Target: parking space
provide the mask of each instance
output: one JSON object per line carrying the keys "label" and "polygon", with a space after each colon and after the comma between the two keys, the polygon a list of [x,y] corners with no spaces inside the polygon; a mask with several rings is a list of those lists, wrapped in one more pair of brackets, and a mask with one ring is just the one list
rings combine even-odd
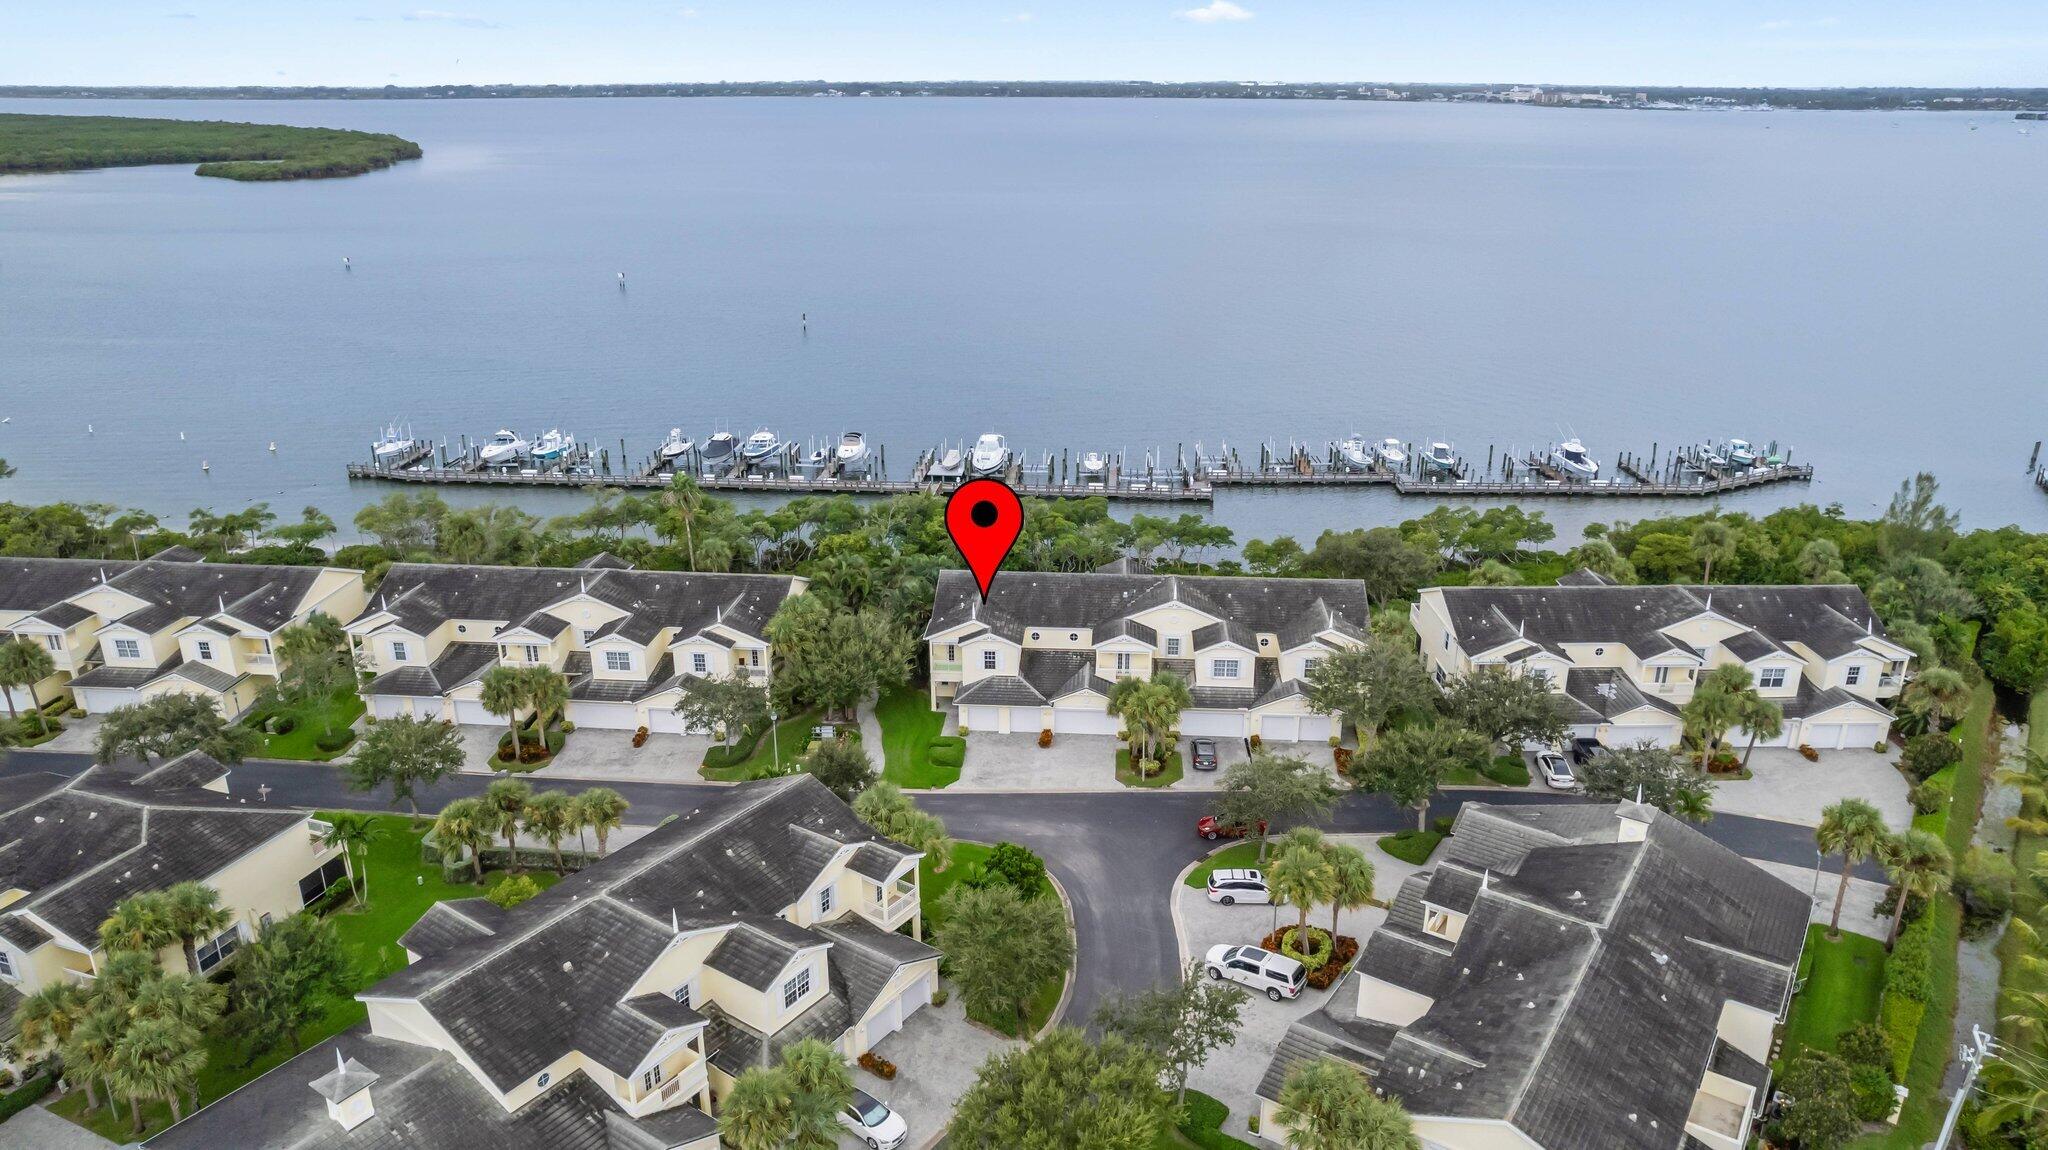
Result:
{"label": "parking space", "polygon": [[1757,748],[1748,760],[1752,779],[1717,781],[1712,803],[1715,812],[1746,815],[1817,826],[1826,807],[1846,797],[1864,798],[1884,813],[1887,824],[1895,830],[1909,826],[1913,815],[1907,781],[1894,765],[1896,754],[1857,749],[1821,751],[1818,761],[1809,762],[1793,748]]}
{"label": "parking space", "polygon": [[554,779],[625,782],[700,782],[699,768],[714,740],[703,735],[651,734],[642,747],[632,747],[633,731],[582,729],[569,734],[562,751],[551,764],[532,773],[537,783]]}
{"label": "parking space", "polygon": [[967,752],[960,780],[947,789],[954,791],[1087,790],[1121,789],[1114,776],[1114,755],[1121,742],[1112,736],[1063,734],[1056,737],[1051,747],[1039,748],[1037,734],[1000,734],[975,732],[968,736]]}
{"label": "parking space", "polygon": [[[897,1077],[887,1082],[863,1069],[855,1069],[855,1085],[897,1112],[909,1126],[904,1150],[929,1146],[938,1138],[962,1095],[971,1087],[980,1068],[991,1057],[1018,1044],[967,1022],[957,994],[944,1005],[927,1006],[908,1018],[902,1029],[875,1046],[876,1055],[897,1065]],[[865,1143],[850,1132],[842,1132],[839,1143],[846,1150],[865,1148]]]}

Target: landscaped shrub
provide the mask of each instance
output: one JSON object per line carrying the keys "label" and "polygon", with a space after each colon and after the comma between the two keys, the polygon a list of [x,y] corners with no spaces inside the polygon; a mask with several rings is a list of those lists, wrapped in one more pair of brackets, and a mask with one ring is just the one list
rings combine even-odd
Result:
{"label": "landscaped shrub", "polygon": [[1900,761],[1901,768],[1915,781],[1924,781],[1943,769],[1961,762],[1962,752],[1956,741],[1943,734],[1925,733],[1908,739]]}
{"label": "landscaped shrub", "polygon": [[491,902],[503,909],[509,910],[539,894],[540,890],[537,883],[529,876],[521,874],[507,877],[492,887],[485,897]]}
{"label": "landscaped shrub", "polygon": [[935,1007],[943,1007],[950,998],[950,989],[942,986],[932,992],[930,1004]]}
{"label": "landscaped shrub", "polygon": [[1916,1001],[1925,1002],[1931,990],[1934,933],[1932,919],[1924,917],[1902,931],[1885,965],[1885,993],[1887,997],[1902,996]]}
{"label": "landscaped shrub", "polygon": [[573,733],[576,729],[576,725],[573,721],[564,720],[560,723],[559,729],[562,734]]}
{"label": "landscaped shrub", "polygon": [[1378,846],[1386,853],[1413,865],[1420,865],[1426,861],[1444,836],[1437,832],[1407,830],[1381,837]]}
{"label": "landscaped shrub", "polygon": [[1043,728],[1039,734],[1038,739],[1038,746],[1041,748],[1050,748],[1053,744],[1053,731],[1049,728]]}
{"label": "landscaped shrub", "polygon": [[1307,969],[1306,982],[1309,988],[1321,990],[1334,985],[1355,959],[1360,948],[1356,939],[1350,936],[1337,936],[1333,943],[1329,942],[1327,932],[1314,926],[1310,927],[1311,944],[1306,948],[1308,955],[1320,954],[1324,945],[1329,948],[1320,965],[1313,965],[1302,951],[1292,947],[1292,937],[1296,931],[1295,927],[1289,926],[1263,937],[1260,944],[1265,949],[1282,953],[1301,961]]}
{"label": "landscaped shrub", "polygon": [[49,1072],[42,1071],[27,1079],[20,1088],[0,1098],[0,1122],[40,1100],[53,1086],[53,1078]]}
{"label": "landscaped shrub", "polygon": [[897,1066],[870,1051],[860,1055],[856,1063],[863,1069],[885,1080],[893,1080],[897,1073]]}
{"label": "landscaped shrub", "polygon": [[1451,816],[1439,816],[1431,820],[1431,828],[1436,834],[1446,837],[1450,835],[1455,824],[1455,818]]}
{"label": "landscaped shrub", "polygon": [[1252,751],[1256,751],[1262,748],[1262,738],[1260,734],[1254,733],[1249,738],[1249,746]]}
{"label": "landscaped shrub", "polygon": [[1837,1054],[1853,1066],[1880,1066],[1889,1074],[1893,1055],[1889,1039],[1881,1027],[1873,1023],[1862,1023],[1841,1034],[1837,1040]]}
{"label": "landscaped shrub", "polygon": [[1818,751],[1810,745],[1802,744],[1797,749],[1799,754],[1804,758],[1810,762],[1817,762],[1820,756]]}
{"label": "landscaped shrub", "polygon": [[1896,1099],[1889,1066],[1851,1065],[1850,1083],[1857,1117],[1866,1122],[1881,1122],[1890,1114]]}
{"label": "landscaped shrub", "polygon": [[1328,931],[1312,926],[1306,929],[1307,940],[1305,944],[1301,941],[1302,931],[1296,927],[1283,928],[1278,934],[1278,949],[1284,955],[1302,963],[1311,974],[1321,969],[1329,962],[1334,950],[1334,941]]}
{"label": "landscaped shrub", "polygon": [[1486,778],[1500,785],[1511,787],[1525,787],[1529,784],[1531,776],[1521,755],[1517,754],[1504,754],[1489,761],[1483,771]]}
{"label": "landscaped shrub", "polygon": [[319,750],[325,752],[337,752],[347,747],[355,738],[354,730],[344,727],[338,727],[331,732],[325,732],[315,737],[314,744]]}
{"label": "landscaped shrub", "polygon": [[964,761],[965,741],[961,736],[942,736],[933,737],[928,747],[927,759],[934,766],[949,768],[959,768]]}
{"label": "landscaped shrub", "polygon": [[647,727],[642,726],[637,728],[632,738],[631,744],[634,748],[638,748],[644,745],[650,736],[650,732]]}
{"label": "landscaped shrub", "polygon": [[[1188,1090],[1186,1103],[1177,1124],[1181,1136],[1203,1150],[1249,1150],[1250,1144],[1222,1132],[1221,1128],[1228,1117],[1228,1108],[1220,1101],[1198,1091]],[[1256,1124],[1256,1115],[1251,1115],[1250,1121]]]}
{"label": "landscaped shrub", "polygon": [[1333,764],[1338,774],[1348,776],[1354,760],[1354,749],[1338,746],[1333,749]]}
{"label": "landscaped shrub", "polygon": [[1955,872],[1952,888],[1962,904],[1964,914],[1962,932],[1965,937],[1981,937],[1997,927],[2013,907],[2016,873],[2013,863],[2005,856],[1974,845],[1964,855]]}
{"label": "landscaped shrub", "polygon": [[999,842],[993,847],[976,874],[962,880],[972,886],[983,887],[1000,883],[1012,887],[1024,898],[1037,898],[1048,890],[1045,865],[1042,859],[1026,847],[1011,842]]}
{"label": "landscaped shrub", "polygon": [[1933,814],[1944,809],[1948,805],[1951,795],[1951,776],[1938,776],[1914,785],[1909,792],[1910,800],[1916,812],[1923,815]]}
{"label": "landscaped shrub", "polygon": [[1879,1022],[1890,1042],[1892,1053],[1892,1074],[1895,1079],[1903,1079],[1910,1064],[1921,1020],[1927,1004],[1906,997],[1886,994],[1881,1003]]}

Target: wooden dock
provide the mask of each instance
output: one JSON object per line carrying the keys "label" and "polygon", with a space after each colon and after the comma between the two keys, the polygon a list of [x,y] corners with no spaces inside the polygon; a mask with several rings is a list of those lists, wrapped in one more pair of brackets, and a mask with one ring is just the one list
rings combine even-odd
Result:
{"label": "wooden dock", "polygon": [[[505,487],[582,489],[592,487],[657,490],[670,486],[670,473],[644,471],[622,475],[457,467],[407,468],[356,463],[347,466],[348,479],[443,486],[467,485]],[[856,495],[885,496],[950,490],[951,483],[865,477],[844,478],[752,473],[694,477],[703,490],[724,493],[755,493],[785,495]],[[1011,485],[1025,497],[1065,499],[1096,498],[1154,502],[1210,502],[1211,494],[1207,487],[1142,489],[1097,487],[1067,483],[1032,483],[1027,475]]]}

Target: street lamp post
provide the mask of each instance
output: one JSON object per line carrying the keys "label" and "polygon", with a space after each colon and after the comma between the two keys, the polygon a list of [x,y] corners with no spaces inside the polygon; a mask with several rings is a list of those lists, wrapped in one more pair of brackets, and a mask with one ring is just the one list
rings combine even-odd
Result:
{"label": "street lamp post", "polygon": [[1818,900],[1818,890],[1821,879],[1821,871],[1824,854],[1818,847],[1815,852],[1816,858],[1812,888],[1810,892],[1810,903]]}
{"label": "street lamp post", "polygon": [[779,717],[775,711],[771,709],[770,715],[771,727],[771,747],[774,765],[774,772],[778,775],[780,774],[779,761],[779,732],[777,728]]}
{"label": "street lamp post", "polygon": [[1946,1150],[1958,1122],[1961,1110],[1990,1052],[1993,1039],[1979,1027],[1972,1025],[1972,1043],[1959,1048],[1959,1057],[1968,1067],[1966,1075],[1951,1104],[1939,1136],[1932,1145],[1933,1150]]}

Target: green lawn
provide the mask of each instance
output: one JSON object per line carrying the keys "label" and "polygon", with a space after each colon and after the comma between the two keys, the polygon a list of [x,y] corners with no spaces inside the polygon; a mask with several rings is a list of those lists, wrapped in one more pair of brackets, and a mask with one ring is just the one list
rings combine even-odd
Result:
{"label": "green lawn", "polygon": [[[364,989],[405,965],[405,954],[397,939],[435,902],[480,896],[503,875],[487,871],[485,886],[442,882],[440,865],[420,861],[420,831],[414,831],[407,816],[391,815],[374,818],[385,834],[369,847],[367,868],[369,903],[361,910],[346,902],[330,917],[356,971],[354,991]],[[295,1052],[287,1045],[252,1059],[250,1051],[223,1029],[207,1035],[208,1063],[198,1078],[201,1100],[207,1104],[291,1058]],[[352,997],[328,998],[321,1013],[300,1032],[301,1046],[310,1046],[365,1020],[366,1008]],[[81,1124],[118,1143],[130,1140],[129,1122],[115,1120],[104,1110]],[[167,1106],[145,1106],[145,1138],[162,1129],[170,1117]],[[50,1107],[77,1122],[85,1106],[81,1091]],[[536,870],[528,872],[543,889],[558,880],[552,872]]]}
{"label": "green lawn", "polygon": [[1841,1033],[1877,1018],[1886,952],[1881,940],[1845,931],[1839,940],[1829,941],[1825,924],[1810,925],[1806,945],[1806,987],[1794,1001],[1784,1033],[1783,1059],[1788,1061],[1801,1049],[1809,1048],[1832,1052]]}
{"label": "green lawn", "polygon": [[1382,837],[1378,842],[1379,848],[1386,853],[1414,865],[1423,865],[1445,836],[1435,831],[1404,830]]}
{"label": "green lawn", "polygon": [[930,708],[924,688],[907,685],[883,694],[876,703],[875,714],[882,731],[882,777],[906,789],[941,788],[957,781],[961,772],[958,766],[948,767],[932,763],[928,755],[931,740],[942,732],[946,715]]}
{"label": "green lawn", "polygon": [[[958,841],[952,851],[950,864],[944,872],[935,872],[928,858],[919,860],[919,877],[925,938],[929,941],[934,938],[945,917],[942,905],[944,895],[965,876],[979,868],[992,851],[991,845]],[[970,1019],[1008,1036],[1028,1038],[1044,1026],[1056,1007],[1064,987],[1064,977],[1047,980],[1030,1002],[1025,1027],[1020,1035],[1014,1019],[994,1019],[970,1012]]]}
{"label": "green lawn", "polygon": [[700,777],[714,781],[728,782],[745,781],[768,777],[775,773],[778,761],[784,770],[807,750],[810,739],[810,729],[820,723],[821,713],[816,710],[808,710],[779,722],[774,732],[763,732],[750,755],[736,763],[722,766],[700,766]]}
{"label": "green lawn", "polygon": [[[2019,960],[2041,952],[2029,946],[2019,931],[2009,925],[1997,949],[2002,963],[2000,1019],[2020,1015],[2022,1007],[2008,996],[2019,992],[2048,990],[2048,975],[2029,969]],[[2048,934],[2048,898],[2043,897],[2044,884],[2022,879],[2016,885],[2015,916],[2034,926],[2036,934]],[[2036,751],[2048,755],[2048,688],[2034,695],[2029,710],[2029,746]],[[2011,856],[2014,860],[2032,860],[2048,849],[2048,836],[2017,834]],[[2017,1039],[2011,1022],[2001,1022],[1997,1036],[2011,1043]],[[2028,816],[2039,816],[2039,809],[2029,809]],[[2020,1046],[2038,1053],[2040,1046]]]}
{"label": "green lawn", "polygon": [[293,729],[283,734],[265,737],[256,757],[326,762],[346,752],[347,746],[331,751],[321,750],[315,743],[331,727],[337,732],[346,731],[364,711],[363,700],[354,690],[347,690],[326,701],[287,709],[281,713],[293,715],[296,723]]}
{"label": "green lawn", "polygon": [[1126,786],[1150,789],[1169,787],[1183,777],[1182,754],[1177,750],[1169,752],[1161,770],[1148,778],[1140,779],[1130,763],[1128,748],[1121,748],[1116,753],[1115,778]]}
{"label": "green lawn", "polygon": [[1225,1105],[1209,1095],[1190,1089],[1187,1093],[1185,1110],[1176,1128],[1163,1129],[1151,1145],[1153,1150],[1252,1150],[1252,1144],[1222,1132],[1220,1128],[1229,1115]]}

